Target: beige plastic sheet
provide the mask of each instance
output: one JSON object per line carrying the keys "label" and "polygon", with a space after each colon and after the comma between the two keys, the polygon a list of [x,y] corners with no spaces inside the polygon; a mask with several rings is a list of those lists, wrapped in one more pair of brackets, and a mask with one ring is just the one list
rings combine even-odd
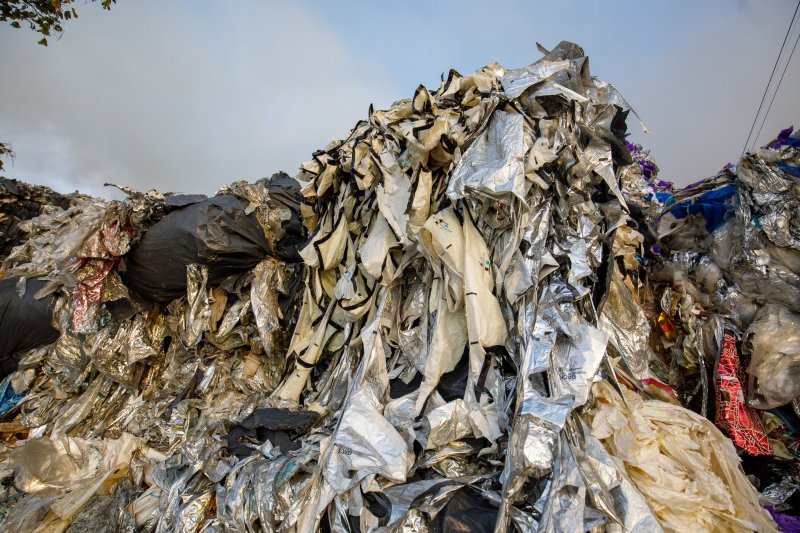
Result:
{"label": "beige plastic sheet", "polygon": [[625,388],[623,398],[608,381],[602,381],[594,385],[595,403],[588,412],[592,434],[602,442],[649,504],[660,521],[665,531],[747,531],[774,532],[778,531],[769,514],[759,505],[757,492],[740,468],[740,460],[732,443],[708,420],[682,407],[661,401],[647,401]]}

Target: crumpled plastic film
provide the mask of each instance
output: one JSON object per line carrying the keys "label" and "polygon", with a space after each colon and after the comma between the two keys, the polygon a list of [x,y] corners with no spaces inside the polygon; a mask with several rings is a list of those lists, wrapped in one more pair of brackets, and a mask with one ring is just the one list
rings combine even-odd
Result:
{"label": "crumpled plastic film", "polygon": [[652,376],[648,364],[655,357],[649,344],[650,326],[648,318],[636,301],[628,286],[624,283],[622,273],[615,268],[612,274],[605,303],[601,309],[598,321],[598,327],[608,335],[615,348],[619,351],[631,373],[636,379],[645,379]]}
{"label": "crumpled plastic film", "polygon": [[254,276],[251,286],[250,304],[252,305],[257,328],[267,356],[276,356],[281,342],[277,337],[280,333],[280,321],[283,317],[278,300],[279,294],[285,294],[287,290],[284,269],[278,261],[269,258],[256,265],[253,271]]}
{"label": "crumpled plastic film", "polygon": [[664,528],[675,530],[698,528],[709,530],[720,527],[735,530],[777,531],[768,513],[759,505],[756,491],[739,468],[740,461],[732,444],[711,422],[688,410],[665,402],[643,400],[626,389],[623,397],[606,382],[599,382],[594,389],[597,404],[588,412],[592,434],[602,441],[622,465],[633,483],[645,498]]}
{"label": "crumpled plastic film", "polygon": [[617,523],[621,523],[625,531],[662,531],[662,526],[645,499],[634,486],[621,466],[616,463],[614,457],[610,455],[599,440],[588,429],[583,423],[582,434],[584,441],[583,451],[586,457],[581,464],[588,463],[588,467],[598,476],[593,490],[598,490],[601,494],[610,496],[613,504],[613,509],[618,513]]}
{"label": "crumpled plastic film", "polygon": [[60,194],[45,186],[27,184],[14,179],[0,178],[0,236],[0,262],[6,258],[13,248],[21,244],[24,239],[24,232],[19,225],[46,212],[56,212],[60,210],[66,210],[90,197],[76,193],[65,195]]}
{"label": "crumpled plastic film", "polygon": [[452,199],[463,197],[468,190],[485,193],[491,196],[502,196],[512,193],[522,200],[526,197],[526,183],[523,166],[526,149],[523,127],[524,118],[521,114],[498,111],[493,114],[487,127],[481,135],[467,150],[452,172],[447,191],[448,196]]}
{"label": "crumpled plastic film", "polygon": [[28,239],[14,249],[4,261],[3,266],[7,276],[16,276],[33,277],[62,272],[84,241],[98,226],[107,206],[105,201],[87,199],[65,210],[56,209],[46,210],[39,216],[19,224],[20,228],[28,235]]}
{"label": "crumpled plastic film", "polygon": [[[33,500],[42,499],[46,504],[46,515],[37,530],[64,530],[91,497],[98,493],[105,493],[121,479],[127,476],[128,465],[134,452],[143,445],[129,434],[123,434],[120,439],[91,440],[73,439],[66,437],[58,439],[41,438],[32,440],[12,454],[11,458],[17,470],[16,478],[20,488],[29,494],[27,498]],[[13,519],[7,526],[13,530],[20,530],[32,525],[21,520],[15,523]],[[26,517],[24,510],[29,503],[22,500],[20,518]]]}
{"label": "crumpled plastic film", "polygon": [[538,529],[542,531],[573,531],[590,530],[599,524],[593,523],[593,519],[600,516],[588,516],[585,508],[586,488],[580,474],[576,460],[567,441],[566,436],[562,433],[557,443],[558,454],[554,469],[553,476],[545,502],[545,506]]}
{"label": "crumpled plastic film", "polygon": [[794,313],[785,307],[775,304],[768,304],[762,308],[747,332],[748,340],[751,348],[748,372],[752,381],[750,389],[753,396],[749,404],[759,408],[768,408],[787,404],[800,395],[800,340],[800,314]]}
{"label": "crumpled plastic film", "polygon": [[183,342],[188,348],[198,344],[204,330],[209,329],[209,321],[211,317],[211,312],[207,287],[208,275],[208,269],[201,265],[192,264],[187,267],[187,306],[182,325],[183,333]]}

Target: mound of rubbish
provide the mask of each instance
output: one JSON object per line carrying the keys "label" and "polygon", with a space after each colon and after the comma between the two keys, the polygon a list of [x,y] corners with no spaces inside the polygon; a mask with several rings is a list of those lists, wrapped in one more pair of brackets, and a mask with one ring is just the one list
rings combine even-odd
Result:
{"label": "mound of rubbish", "polygon": [[88,197],[75,193],[68,195],[59,194],[48,187],[28,184],[0,176],[0,261],[4,260],[14,247],[22,243],[25,239],[25,233],[24,222],[40,215],[47,209],[65,209],[79,201]]}
{"label": "mound of rubbish", "polygon": [[[435,91],[420,85],[412,97],[376,111],[302,165],[294,179],[282,173],[254,183],[234,182],[211,197],[128,190],[124,202],[80,198],[24,222],[27,238],[6,257],[0,287],[0,356],[4,378],[0,387],[0,523],[5,531],[656,531],[776,531],[800,525],[800,448],[800,138],[787,129],[772,144],[682,191],[658,179],[658,168],[647,151],[626,141],[629,106],[614,87],[592,76],[582,48],[564,41],[530,66],[510,71],[494,63],[466,77],[451,69]],[[27,325],[25,335],[5,336]]]}

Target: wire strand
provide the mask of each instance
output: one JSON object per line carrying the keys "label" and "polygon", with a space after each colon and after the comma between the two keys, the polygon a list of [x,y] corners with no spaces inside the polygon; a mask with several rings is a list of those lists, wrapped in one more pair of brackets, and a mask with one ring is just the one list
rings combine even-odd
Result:
{"label": "wire strand", "polygon": [[763,118],[757,134],[753,139],[753,143],[757,143],[758,139],[759,138],[776,97],[794,53],[800,40],[800,34],[799,32],[796,40],[786,63],[784,66],[783,70],[769,104]]}
{"label": "wire strand", "polygon": [[800,0],[798,0],[793,16],[788,27],[782,44],[763,94],[744,146],[742,152],[742,156],[747,149],[753,132],[767,95],[780,59],[783,54],[784,49],[800,7]]}

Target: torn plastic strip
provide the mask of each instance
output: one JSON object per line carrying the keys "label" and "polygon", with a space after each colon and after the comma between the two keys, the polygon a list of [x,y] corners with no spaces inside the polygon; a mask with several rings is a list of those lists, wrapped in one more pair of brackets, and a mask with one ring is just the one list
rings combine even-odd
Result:
{"label": "torn plastic strip", "polygon": [[211,313],[207,284],[208,270],[205,265],[190,264],[187,268],[187,304],[182,326],[182,339],[186,347],[195,346],[200,340],[204,331],[208,330]]}
{"label": "torn plastic strip", "polygon": [[277,392],[278,397],[288,400],[298,401],[312,368],[316,363],[322,352],[328,327],[328,322],[336,304],[336,300],[331,300],[325,313],[319,322],[312,338],[312,342],[306,349],[302,355],[297,357],[294,370]]}
{"label": "torn plastic strip", "polygon": [[598,327],[607,334],[622,356],[632,375],[639,380],[650,378],[649,362],[655,357],[649,345],[650,325],[648,320],[641,308],[635,300],[633,295],[623,281],[621,271],[614,265],[606,298],[600,310],[598,320]]}
{"label": "torn plastic strip", "polygon": [[546,501],[539,525],[539,531],[585,531],[602,524],[603,520],[596,520],[588,524],[585,516],[586,512],[584,501],[586,497],[586,488],[579,471],[578,465],[575,459],[566,436],[562,431],[557,442],[558,455],[553,468],[553,478],[550,485],[550,491],[545,495]]}
{"label": "torn plastic strip", "polygon": [[270,357],[277,356],[279,348],[279,339],[281,324],[283,318],[278,299],[280,294],[286,294],[286,273],[282,264],[272,258],[268,258],[256,265],[253,271],[253,279],[251,283],[250,301],[261,341],[264,347],[266,355]]}
{"label": "torn plastic strip", "polygon": [[470,217],[466,216],[464,222],[464,251],[463,270],[467,326],[470,369],[464,399],[469,403],[478,402],[474,390],[485,362],[485,348],[504,344],[507,334],[506,326],[498,300],[493,294],[494,280],[492,273],[492,264],[485,241],[474,225]]}

